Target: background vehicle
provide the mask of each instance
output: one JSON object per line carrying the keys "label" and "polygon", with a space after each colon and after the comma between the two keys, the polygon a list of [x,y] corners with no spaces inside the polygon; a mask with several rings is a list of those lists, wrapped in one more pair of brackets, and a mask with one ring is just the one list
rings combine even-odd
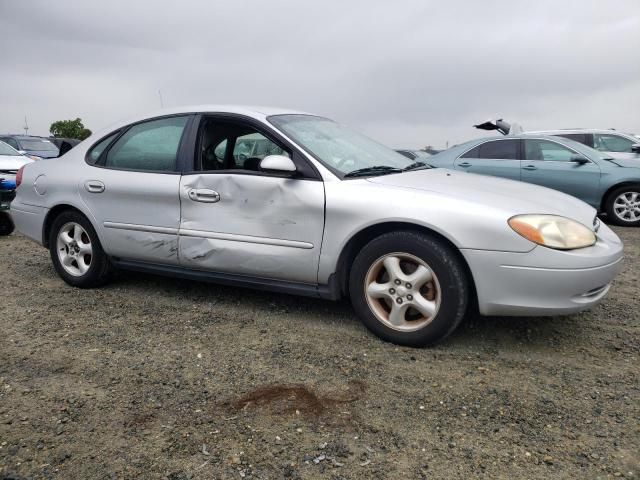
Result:
{"label": "background vehicle", "polygon": [[573,140],[602,152],[613,158],[626,159],[636,159],[640,160],[640,140],[635,135],[618,132],[612,129],[607,130],[587,129],[566,129],[562,130],[555,130],[524,132],[529,135],[542,135],[559,136]]}
{"label": "background vehicle", "polygon": [[538,136],[527,134],[478,139],[456,146],[430,158],[428,163],[434,166],[513,179],[544,186],[558,190],[581,199],[601,212],[606,212],[609,221],[624,226],[640,226],[640,164],[634,160],[611,159],[602,153],[564,137]]}
{"label": "background vehicle", "polygon": [[33,162],[31,158],[21,154],[4,142],[0,141],[0,236],[4,235],[8,235],[14,230],[14,224],[9,214],[10,204],[15,195],[15,178],[19,169],[26,164]]}
{"label": "background vehicle", "polygon": [[14,224],[9,213],[10,204],[15,196],[15,181],[0,177],[0,236],[5,236],[11,234],[14,229]]}
{"label": "background vehicle", "polygon": [[466,175],[421,165],[331,120],[311,115],[275,109],[203,106],[163,111],[160,115],[137,118],[112,130],[97,133],[54,162],[35,162],[19,172],[17,196],[10,208],[19,231],[49,248],[55,270],[70,285],[87,288],[105,283],[114,267],[334,299],[349,297],[362,322],[382,339],[408,345],[426,345],[448,336],[462,320],[469,304],[477,304],[481,313],[489,315],[550,315],[580,311],[600,301],[606,294],[622,259],[622,243],[607,226],[598,224],[594,209],[574,198],[549,189],[487,177]]}
{"label": "background vehicle", "polygon": [[55,137],[49,137],[49,140],[59,149],[58,156],[62,156],[70,150],[81,142],[80,140],[71,138]]}
{"label": "background vehicle", "polygon": [[42,158],[53,158],[57,157],[59,153],[58,149],[49,139],[41,137],[24,135],[14,135],[6,134],[4,135],[0,135],[0,140],[6,143],[21,153],[31,155]]}
{"label": "background vehicle", "polygon": [[636,159],[640,160],[640,138],[636,135],[619,132],[613,129],[588,129],[584,128],[572,129],[562,129],[538,131],[524,131],[519,124],[506,122],[502,119],[488,120],[473,127],[484,130],[495,130],[503,134],[512,136],[522,134],[537,136],[543,135],[550,136],[558,136],[570,139],[604,153],[613,158],[624,159]]}
{"label": "background vehicle", "polygon": [[25,164],[33,162],[33,160],[25,155],[21,154],[4,142],[0,141],[0,179],[4,178],[8,180],[14,180],[18,170]]}

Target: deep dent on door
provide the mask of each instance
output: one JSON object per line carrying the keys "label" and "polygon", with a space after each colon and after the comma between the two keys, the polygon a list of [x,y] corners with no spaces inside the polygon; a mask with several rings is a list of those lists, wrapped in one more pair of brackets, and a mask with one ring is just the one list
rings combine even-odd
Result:
{"label": "deep dent on door", "polygon": [[[317,283],[317,266],[320,244],[315,238],[321,238],[322,232],[323,211],[318,212],[318,207],[324,208],[324,192],[320,183],[279,178],[243,175],[221,175],[202,175],[184,176],[181,185],[182,216],[179,237],[179,249],[180,265],[189,268],[241,274],[309,283]],[[188,194],[190,189],[212,188],[220,194],[221,201],[208,205],[190,200]],[[317,188],[310,191],[309,185]],[[211,236],[224,238],[206,238]]]}

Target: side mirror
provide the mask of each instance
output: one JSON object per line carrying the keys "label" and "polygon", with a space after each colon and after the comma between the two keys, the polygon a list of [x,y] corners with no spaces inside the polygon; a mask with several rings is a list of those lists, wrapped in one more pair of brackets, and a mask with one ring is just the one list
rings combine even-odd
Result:
{"label": "side mirror", "polygon": [[631,147],[631,151],[635,153],[640,153],[640,143],[636,144],[633,144]]}
{"label": "side mirror", "polygon": [[570,161],[579,165],[583,165],[590,162],[589,161],[589,160],[583,156],[581,155],[572,155]]}
{"label": "side mirror", "polygon": [[19,153],[23,155],[25,155],[28,153],[24,150],[17,150],[18,152]]}
{"label": "side mirror", "polygon": [[284,155],[267,155],[260,163],[260,169],[266,171],[271,172],[288,173],[292,173],[297,170],[295,165],[292,160],[288,157]]}

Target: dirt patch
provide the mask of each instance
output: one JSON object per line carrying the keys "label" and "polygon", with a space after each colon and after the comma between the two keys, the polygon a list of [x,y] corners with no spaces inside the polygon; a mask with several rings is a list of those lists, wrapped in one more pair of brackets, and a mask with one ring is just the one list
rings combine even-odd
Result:
{"label": "dirt patch", "polygon": [[640,229],[615,228],[625,243],[625,265],[604,301],[589,312],[557,318],[470,318],[444,343],[428,349],[404,348],[381,342],[362,326],[347,304],[136,274],[124,274],[102,289],[80,290],[66,286],[54,273],[47,251],[19,236],[0,237],[1,293],[0,305],[0,478],[33,479],[88,479],[151,478],[179,480],[222,479],[337,479],[460,478],[593,479],[637,478],[640,474],[640,295],[637,278],[640,267]]}
{"label": "dirt patch", "polygon": [[251,408],[265,409],[280,414],[302,412],[310,416],[319,417],[326,413],[328,408],[332,408],[340,404],[354,402],[360,399],[366,388],[364,381],[349,381],[347,393],[337,393],[321,396],[305,385],[269,385],[259,387],[236,399],[226,403],[235,409],[241,409],[245,410]]}

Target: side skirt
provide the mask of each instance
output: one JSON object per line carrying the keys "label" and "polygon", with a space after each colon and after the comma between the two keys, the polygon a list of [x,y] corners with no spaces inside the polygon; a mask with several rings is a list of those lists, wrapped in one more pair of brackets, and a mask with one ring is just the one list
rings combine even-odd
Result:
{"label": "side skirt", "polygon": [[160,275],[169,277],[186,279],[261,290],[332,300],[338,300],[339,295],[335,286],[335,282],[331,281],[329,285],[315,285],[277,280],[252,277],[240,275],[216,272],[212,272],[190,269],[180,267],[154,264],[121,259],[112,257],[110,261],[116,268]]}

